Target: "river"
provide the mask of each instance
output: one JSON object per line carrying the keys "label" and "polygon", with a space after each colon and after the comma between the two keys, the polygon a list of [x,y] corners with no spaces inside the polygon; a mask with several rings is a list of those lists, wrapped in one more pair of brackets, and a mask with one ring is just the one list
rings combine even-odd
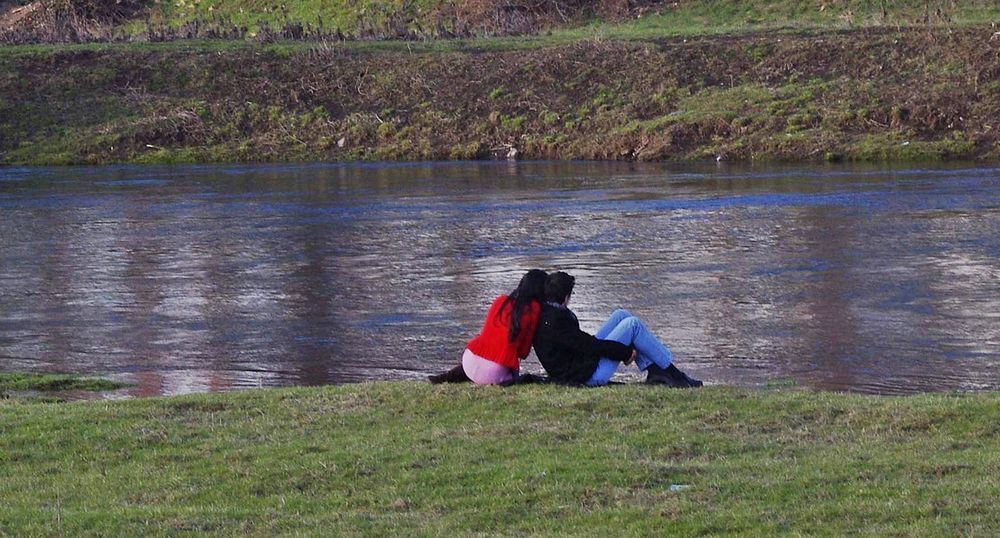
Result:
{"label": "river", "polygon": [[[134,384],[112,398],[294,385],[314,385],[376,380],[417,380],[455,364],[493,297],[510,290],[526,268],[562,269],[578,277],[572,304],[584,328],[593,331],[614,308],[626,307],[644,319],[674,352],[678,366],[708,383],[753,386],[793,384],[810,388],[883,394],[1000,389],[1000,168],[947,167],[922,169],[834,166],[743,168],[718,164],[667,165],[544,163],[407,163],[303,165],[131,166],[64,168],[0,168],[0,371],[51,371],[105,375]],[[628,383],[643,380],[634,367],[621,367],[617,378]],[[524,370],[541,371],[533,355]]]}

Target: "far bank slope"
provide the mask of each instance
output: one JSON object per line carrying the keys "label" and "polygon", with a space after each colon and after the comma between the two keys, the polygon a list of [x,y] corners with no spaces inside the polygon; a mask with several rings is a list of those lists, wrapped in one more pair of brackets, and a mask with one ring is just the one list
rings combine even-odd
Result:
{"label": "far bank slope", "polygon": [[954,30],[869,30],[800,34],[787,33],[640,41],[586,40],[573,44],[508,49],[483,41],[441,45],[393,46],[185,42],[156,45],[10,47],[0,53],[0,160],[10,164],[57,164],[134,162],[311,161],[516,158],[546,159],[679,160],[717,158],[732,160],[927,160],[1000,158],[1000,40],[987,28]]}

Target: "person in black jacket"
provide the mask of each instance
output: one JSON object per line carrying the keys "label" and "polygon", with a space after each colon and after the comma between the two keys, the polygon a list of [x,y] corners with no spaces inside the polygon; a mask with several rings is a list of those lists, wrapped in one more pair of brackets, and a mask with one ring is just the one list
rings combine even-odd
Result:
{"label": "person in black jacket", "polygon": [[565,272],[553,272],[546,279],[546,303],[542,308],[534,339],[535,352],[544,369],[555,381],[595,386],[606,385],[620,364],[635,361],[638,369],[647,371],[647,383],[686,388],[702,386],[702,382],[686,375],[674,366],[672,354],[656,337],[639,318],[622,309],[617,310],[594,336],[581,330],[576,316],[568,307],[576,279]]}

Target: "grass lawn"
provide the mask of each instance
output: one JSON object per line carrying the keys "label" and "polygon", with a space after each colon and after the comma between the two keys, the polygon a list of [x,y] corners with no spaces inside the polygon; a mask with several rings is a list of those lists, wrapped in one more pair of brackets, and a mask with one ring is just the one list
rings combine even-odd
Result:
{"label": "grass lawn", "polygon": [[776,388],[763,390],[717,387],[688,391],[633,385],[588,390],[553,386],[501,388],[386,382],[315,388],[298,388],[137,400],[49,404],[0,399],[0,536],[65,535],[473,535],[819,535],[994,536],[1000,529],[995,502],[1000,492],[1000,396],[993,394],[941,394],[904,397],[877,397]]}

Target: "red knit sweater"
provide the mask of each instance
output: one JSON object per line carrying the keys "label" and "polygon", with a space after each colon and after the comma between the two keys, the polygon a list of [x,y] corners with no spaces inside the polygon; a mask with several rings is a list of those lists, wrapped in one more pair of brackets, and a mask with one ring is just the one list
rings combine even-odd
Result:
{"label": "red knit sweater", "polygon": [[467,348],[478,356],[515,370],[519,370],[520,360],[526,358],[530,350],[540,314],[541,306],[538,302],[531,302],[522,316],[517,337],[513,342],[508,341],[509,324],[513,304],[504,309],[501,316],[500,309],[507,296],[502,294],[494,300],[486,316],[483,327],[479,335],[474,338],[468,343]]}

